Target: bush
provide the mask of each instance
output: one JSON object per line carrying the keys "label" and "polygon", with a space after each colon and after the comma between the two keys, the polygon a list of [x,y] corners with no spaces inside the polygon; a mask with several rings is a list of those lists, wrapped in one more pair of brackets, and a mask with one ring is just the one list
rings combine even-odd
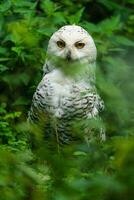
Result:
{"label": "bush", "polygon": [[[133,171],[134,165],[133,152],[134,148],[133,125],[133,104],[134,100],[133,91],[134,87],[133,82],[133,50],[134,44],[133,39],[134,31],[133,27],[134,23],[134,17],[133,8],[134,4],[132,0],[126,1],[120,0],[72,1],[66,0],[62,1],[50,0],[3,0],[0,4],[0,40],[1,44],[0,49],[0,148],[0,192],[1,200],[18,200],[23,199],[40,200],[44,199],[65,200],[69,199],[76,200],[94,199],[97,200],[129,200],[133,199]],[[27,114],[30,107],[32,96],[42,76],[42,67],[44,63],[46,50],[48,41],[52,33],[65,24],[72,24],[75,23],[83,27],[93,36],[98,50],[97,67],[97,86],[98,90],[105,102],[105,111],[102,116],[107,131],[107,141],[104,143],[99,143],[95,140],[88,146],[83,142],[63,148],[58,151],[56,146],[52,149],[48,149],[42,136],[37,132],[30,135],[26,122]]]}

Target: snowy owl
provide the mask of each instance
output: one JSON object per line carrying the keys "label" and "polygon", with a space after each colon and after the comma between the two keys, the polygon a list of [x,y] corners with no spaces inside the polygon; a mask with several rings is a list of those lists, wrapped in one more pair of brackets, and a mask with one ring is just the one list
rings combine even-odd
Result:
{"label": "snowy owl", "polygon": [[43,67],[43,76],[41,81],[38,86],[36,91],[33,97],[31,108],[28,115],[29,121],[32,124],[36,124],[44,133],[46,137],[55,139],[59,144],[68,144],[73,140],[74,134],[73,135],[74,130],[73,126],[74,122],[78,123],[83,120],[89,120],[89,124],[85,127],[81,126],[81,131],[83,131],[83,135],[86,135],[87,130],[91,135],[90,123],[90,119],[95,118],[99,115],[99,111],[100,111],[104,108],[103,102],[100,97],[97,93],[95,85],[95,64],[97,51],[93,39],[86,30],[79,26],[75,25],[67,25],[62,27],[52,35],[50,39],[48,44],[47,55],[48,55],[45,63]]}

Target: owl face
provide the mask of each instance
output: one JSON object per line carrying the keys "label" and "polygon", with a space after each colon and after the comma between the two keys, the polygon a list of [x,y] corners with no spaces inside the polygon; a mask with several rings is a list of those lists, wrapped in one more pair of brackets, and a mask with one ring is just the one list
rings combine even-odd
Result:
{"label": "owl face", "polygon": [[60,57],[69,61],[75,60],[79,60],[86,59],[90,62],[94,62],[96,59],[96,55],[97,53],[96,48],[94,42],[92,38],[88,33],[88,32],[81,27],[80,26],[72,25],[69,25],[61,27],[57,32],[56,32],[52,35],[49,41],[48,48],[48,54]]}

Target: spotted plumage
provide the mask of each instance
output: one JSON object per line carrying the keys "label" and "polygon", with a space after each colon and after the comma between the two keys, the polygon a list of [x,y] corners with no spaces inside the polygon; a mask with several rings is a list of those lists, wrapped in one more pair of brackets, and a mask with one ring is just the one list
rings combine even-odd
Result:
{"label": "spotted plumage", "polygon": [[[87,31],[80,27],[75,25],[69,25],[63,27],[53,34],[49,41],[47,54],[49,55],[43,68],[43,77],[41,81],[38,86],[33,98],[31,109],[29,113],[29,122],[32,124],[37,124],[39,128],[43,131],[47,130],[47,136],[51,138],[51,134],[55,135],[55,139],[56,139],[58,143],[67,144],[72,140],[72,125],[74,121],[78,123],[80,120],[95,118],[99,115],[99,111],[104,108],[103,102],[97,92],[95,85],[95,71],[96,49],[94,42],[92,38],[87,32]],[[76,68],[80,65],[80,66],[72,76],[72,70]],[[53,132],[49,131],[48,126],[52,128]],[[90,123],[89,127],[85,127],[90,129]],[[52,59],[56,57],[56,60]],[[84,128],[83,130],[83,136],[84,134]],[[68,70],[68,73],[65,71]]]}

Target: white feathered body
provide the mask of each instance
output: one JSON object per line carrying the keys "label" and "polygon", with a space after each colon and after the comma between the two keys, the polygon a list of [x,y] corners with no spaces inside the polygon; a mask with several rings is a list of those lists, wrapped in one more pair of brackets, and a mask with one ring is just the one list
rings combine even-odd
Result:
{"label": "white feathered body", "polygon": [[[80,74],[78,73],[75,77],[66,75],[62,69],[52,65],[50,61],[46,61],[44,71],[44,75],[41,81],[38,86],[33,98],[31,109],[29,113],[29,121],[33,124],[37,124],[43,130],[44,127],[44,131],[48,132],[47,134],[51,136],[51,133],[47,127],[48,123],[53,129],[52,134],[58,134],[58,143],[69,143],[71,139],[72,133],[72,122],[76,121],[81,121],[81,120],[94,118],[98,116],[100,110],[103,109],[103,102],[97,93],[94,82],[95,61],[96,57],[96,48],[90,36],[87,44],[88,44],[89,46],[91,42],[91,48],[85,47],[85,52],[90,53],[90,56],[84,60],[83,61],[83,70]],[[52,44],[55,45],[55,40],[57,40],[57,32],[55,38],[53,35],[51,41],[50,39],[49,47],[50,51],[52,48]],[[76,34],[85,34],[87,38],[87,31],[86,33],[80,28]],[[69,30],[67,33],[67,40],[70,36],[70,30],[76,26],[69,26]],[[72,57],[76,58],[77,52],[74,48],[74,55],[72,46],[72,53]],[[63,53],[62,57],[64,57],[64,53],[66,54],[68,48],[71,48],[69,42],[69,46]],[[59,31],[60,35],[64,33],[65,29],[63,31]],[[82,55],[85,53],[80,53],[78,54]],[[73,35],[73,40],[75,38]],[[64,67],[69,67],[68,65]],[[56,46],[53,47],[56,49]]]}
{"label": "white feathered body", "polygon": [[[79,119],[81,120],[85,119],[89,119],[97,116],[99,112],[103,107],[103,103],[100,98],[99,95],[91,90],[91,85],[86,82],[83,80],[75,81],[71,78],[65,76],[59,69],[54,69],[53,71],[45,75],[42,80],[39,84],[33,98],[33,101],[30,113],[29,114],[29,118],[33,123],[38,123],[44,119],[48,119],[52,122],[54,119],[57,120],[57,127],[55,131],[59,131],[59,140],[63,143],[69,143],[69,137],[67,137],[65,142],[65,135],[71,135],[70,131],[71,127],[69,127],[72,122]],[[50,124],[53,126],[53,123]],[[44,126],[45,128],[45,123]]]}

